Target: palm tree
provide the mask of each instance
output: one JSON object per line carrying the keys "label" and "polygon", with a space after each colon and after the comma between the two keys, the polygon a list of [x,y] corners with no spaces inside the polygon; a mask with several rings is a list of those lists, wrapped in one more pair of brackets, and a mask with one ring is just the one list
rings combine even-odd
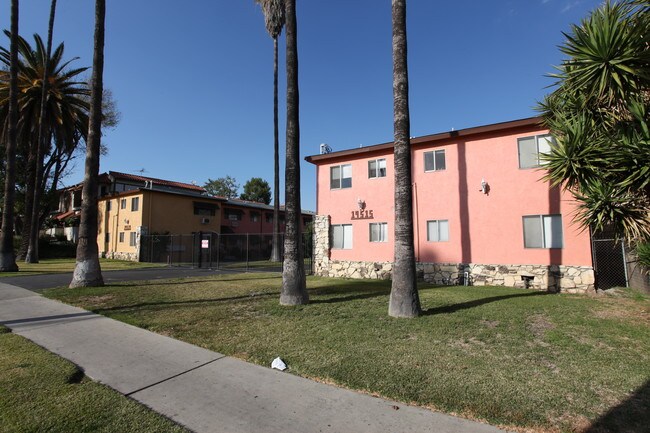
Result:
{"label": "palm tree", "polygon": [[17,142],[18,107],[18,36],[19,0],[11,0],[10,70],[10,77],[8,125],[6,148],[6,160],[5,183],[1,231],[0,236],[0,272],[14,272],[19,270],[16,263],[13,245],[13,229],[15,186],[15,162]]}
{"label": "palm tree", "polygon": [[[41,190],[39,187],[42,181],[42,176],[43,156],[45,148],[45,134],[46,104],[49,87],[49,63],[44,61],[42,88],[39,115],[37,140],[35,141],[36,153],[34,161],[30,161],[28,168],[34,172],[33,180],[28,179],[26,192],[33,191],[30,198],[30,194],[26,194],[25,213],[24,221],[30,223],[25,225],[26,229],[23,235],[24,238],[29,238],[27,242],[28,246],[25,258],[26,263],[39,263],[38,250],[38,240],[40,224],[39,225],[40,217],[39,207],[41,196]],[[48,25],[47,47],[45,59],[50,59],[52,50],[53,29],[57,0],[52,0]]]}
{"label": "palm tree", "polygon": [[[84,72],[88,68],[67,68],[75,59],[63,62],[64,45],[60,44],[52,54],[50,46],[46,49],[40,36],[34,35],[34,48],[23,38],[18,35],[18,50],[19,54],[18,71],[19,104],[18,148],[25,157],[29,154],[25,187],[25,206],[23,238],[19,256],[23,256],[27,251],[31,237],[36,245],[42,207],[40,201],[41,192],[44,188],[43,175],[43,162],[43,156],[38,154],[40,150],[42,154],[47,153],[50,158],[57,154],[71,154],[81,140],[85,139],[88,130],[89,92],[87,83],[75,80],[77,76]],[[4,102],[9,91],[7,78],[3,75],[0,80],[0,116],[5,116],[9,106]],[[10,65],[10,53],[5,49],[0,47],[0,62]],[[52,141],[58,147],[57,152],[49,153]],[[44,87],[47,88],[46,104],[42,104]],[[46,68],[48,72],[48,80],[42,80]],[[44,108],[44,121],[41,123],[41,108]],[[39,140],[39,134],[43,135],[43,141]],[[33,216],[35,224],[30,224]],[[37,148],[40,141],[42,149]],[[43,124],[44,131],[39,131]],[[33,247],[32,254],[37,251]]]}
{"label": "palm tree", "polygon": [[91,102],[84,179],[82,191],[82,205],[78,244],[76,258],[76,266],[70,287],[78,287],[99,286],[103,285],[103,281],[99,259],[97,239],[98,231],[98,185],[101,133],[104,54],[105,12],[105,0],[95,0],[95,20],[93,66],[91,85]]}
{"label": "palm tree", "polygon": [[279,138],[278,115],[278,38],[285,23],[285,12],[283,0],[256,0],[257,3],[261,5],[264,15],[266,28],[274,43],[274,177],[273,200],[274,204],[273,219],[273,233],[271,261],[276,262],[280,261],[279,238],[279,232],[280,228],[279,221]]}
{"label": "palm tree", "polygon": [[296,0],[285,0],[286,32],[287,103],[286,153],[285,174],[285,218],[286,216],[283,273],[283,283],[280,300],[281,305],[299,305],[308,303],[309,299],[306,287],[302,238],[300,230],[301,207],[300,198],[299,121],[298,61],[297,47]]}
{"label": "palm tree", "polygon": [[395,317],[414,317],[419,315],[421,311],[417,287],[414,250],[412,188],[409,103],[408,96],[407,44],[406,31],[406,0],[392,0],[392,30],[393,64],[394,128],[395,210],[395,242],[394,253],[395,257],[392,274],[392,282],[389,306],[389,315]]}

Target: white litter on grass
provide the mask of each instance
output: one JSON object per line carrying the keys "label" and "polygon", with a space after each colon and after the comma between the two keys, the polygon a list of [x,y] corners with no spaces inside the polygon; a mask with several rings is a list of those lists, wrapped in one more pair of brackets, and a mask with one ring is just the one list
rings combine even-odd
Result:
{"label": "white litter on grass", "polygon": [[287,369],[287,366],[279,356],[272,361],[271,367],[278,370],[283,371]]}

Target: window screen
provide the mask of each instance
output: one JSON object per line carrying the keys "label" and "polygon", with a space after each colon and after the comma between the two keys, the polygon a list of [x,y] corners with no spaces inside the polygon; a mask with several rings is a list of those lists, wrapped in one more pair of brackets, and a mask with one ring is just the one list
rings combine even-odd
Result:
{"label": "window screen", "polygon": [[523,216],[524,244],[525,248],[563,248],[563,238],[562,219],[561,215],[533,215],[533,216]]}
{"label": "window screen", "polygon": [[352,225],[332,225],[332,249],[352,249]]}
{"label": "window screen", "polygon": [[448,220],[433,220],[427,222],[427,240],[431,242],[445,242],[449,240],[449,231]]}
{"label": "window screen", "polygon": [[437,150],[437,151],[424,152],[425,171],[433,171],[446,170],[445,150]]}

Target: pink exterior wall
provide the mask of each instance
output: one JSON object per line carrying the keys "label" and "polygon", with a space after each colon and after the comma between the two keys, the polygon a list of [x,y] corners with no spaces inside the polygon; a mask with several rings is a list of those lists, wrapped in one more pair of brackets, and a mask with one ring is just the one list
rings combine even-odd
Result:
{"label": "pink exterior wall", "polygon": [[[221,217],[222,233],[224,227],[229,228],[235,234],[273,234],[273,223],[271,219],[268,223],[265,215],[273,213],[273,209],[267,209],[253,208],[239,205],[235,203],[230,202],[223,205],[221,211]],[[229,220],[226,214],[229,209],[241,212],[241,219],[236,221]],[[310,223],[313,218],[311,214],[302,214],[301,219],[301,230],[305,230],[305,220]],[[284,210],[279,211],[280,223],[280,231],[282,234],[285,230],[284,217]],[[251,213],[258,213],[258,221],[252,221],[251,217]]]}
{"label": "pink exterior wall", "polygon": [[[538,169],[519,169],[517,138],[543,134],[548,131],[529,126],[417,144],[413,148],[414,215],[416,259],[421,262],[446,263],[523,264],[547,265],[558,264],[592,266],[589,235],[572,222],[575,204],[569,195],[540,180],[544,173]],[[394,188],[393,155],[392,148],[386,150],[347,156],[317,161],[317,213],[331,216],[331,224],[353,224],[353,249],[331,249],[331,259],[361,261],[393,261],[393,210]],[[524,248],[522,216],[527,215],[543,215],[562,214],[563,248],[543,249]],[[330,190],[330,166],[352,163],[352,188]],[[427,242],[427,220],[449,220],[449,242]],[[424,172],[424,151],[445,149],[446,169],[441,171]],[[370,222],[388,222],[388,243],[369,242],[369,226]],[[368,179],[368,161],[375,158],[386,158],[387,177]],[[357,199],[366,201],[366,210],[373,210],[374,220],[352,220],[352,211],[358,210]],[[483,177],[491,188],[487,195],[479,191]]]}

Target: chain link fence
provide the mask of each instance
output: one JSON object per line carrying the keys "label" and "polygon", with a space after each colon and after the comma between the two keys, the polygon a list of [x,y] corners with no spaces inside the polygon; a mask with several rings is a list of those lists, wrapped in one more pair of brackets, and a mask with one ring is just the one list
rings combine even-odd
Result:
{"label": "chain link fence", "polygon": [[[274,262],[270,261],[272,250],[273,234],[222,234],[210,232],[198,232],[193,234],[181,235],[160,235],[154,234],[141,236],[140,243],[140,262],[165,263],[170,266],[180,266],[222,270],[282,272],[284,234],[279,234],[280,261]],[[303,233],[303,246],[306,274],[313,274],[313,246],[311,233]]]}
{"label": "chain link fence", "polygon": [[600,290],[606,290],[615,287],[628,287],[628,265],[626,261],[626,257],[625,244],[619,240],[614,238],[610,238],[605,235],[597,235],[592,238],[592,249],[596,288]]}

